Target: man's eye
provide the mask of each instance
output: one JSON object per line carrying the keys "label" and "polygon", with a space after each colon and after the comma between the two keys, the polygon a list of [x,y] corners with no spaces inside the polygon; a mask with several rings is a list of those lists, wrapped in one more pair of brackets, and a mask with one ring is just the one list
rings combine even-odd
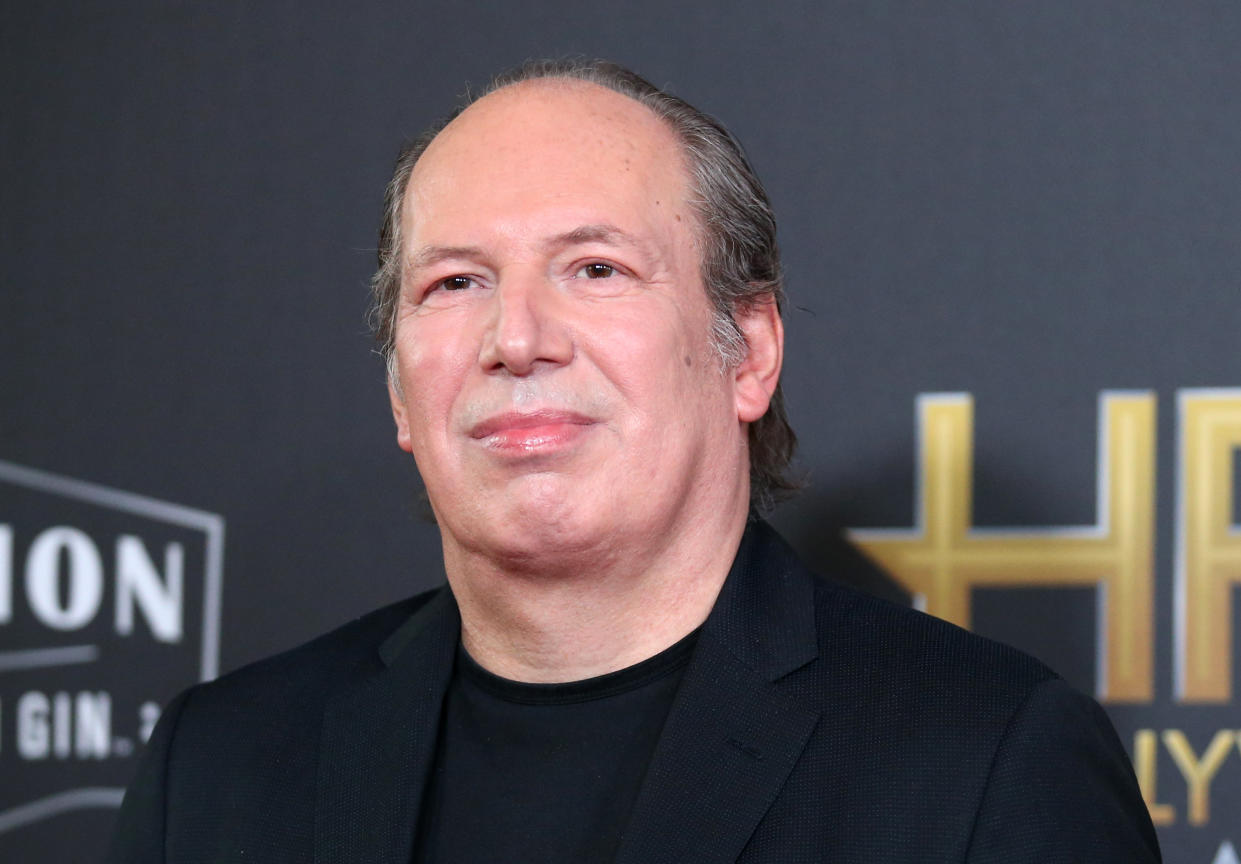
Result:
{"label": "man's eye", "polygon": [[595,262],[584,266],[578,271],[577,275],[590,279],[597,279],[608,278],[612,276],[616,273],[616,269],[612,266],[604,263]]}
{"label": "man's eye", "polygon": [[433,287],[443,288],[444,290],[455,291],[470,288],[474,280],[466,276],[457,275],[448,277],[437,282]]}

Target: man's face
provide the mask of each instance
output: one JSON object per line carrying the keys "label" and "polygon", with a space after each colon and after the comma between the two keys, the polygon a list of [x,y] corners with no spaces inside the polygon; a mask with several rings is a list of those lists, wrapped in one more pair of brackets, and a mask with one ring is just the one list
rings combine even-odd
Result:
{"label": "man's face", "polygon": [[747,464],[732,375],[722,371],[709,342],[711,308],[703,287],[680,149],[671,131],[645,107],[610,90],[581,82],[535,82],[508,87],[475,103],[440,134],[419,161],[408,186],[402,218],[405,267],[394,337],[399,388],[392,393],[399,443],[414,454],[448,548],[516,561],[536,559],[550,550],[619,555],[636,543],[657,543],[664,532],[692,529],[695,514],[736,494],[737,468]]}

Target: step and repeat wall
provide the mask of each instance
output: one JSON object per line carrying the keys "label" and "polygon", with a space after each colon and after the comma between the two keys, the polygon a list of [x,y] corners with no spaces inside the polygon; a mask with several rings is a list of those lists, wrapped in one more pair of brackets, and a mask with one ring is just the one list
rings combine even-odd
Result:
{"label": "step and repeat wall", "polygon": [[442,582],[437,530],[425,517],[412,464],[396,446],[381,369],[364,322],[382,190],[399,144],[499,70],[533,56],[590,55],[617,59],[723,119],[745,144],[776,205],[788,279],[786,388],[808,488],[771,517],[807,560],[827,574],[1029,650],[1104,703],[1130,752],[1170,863],[1236,864],[1241,846],[1241,660],[1237,631],[1241,541],[1241,7],[1228,3],[1095,2],[934,4],[885,2],[589,4],[556,1],[533,5],[432,2],[368,4],[29,3],[0,12],[0,861],[92,861],[101,855],[124,787],[159,710],[180,689],[303,641],[366,610]]}

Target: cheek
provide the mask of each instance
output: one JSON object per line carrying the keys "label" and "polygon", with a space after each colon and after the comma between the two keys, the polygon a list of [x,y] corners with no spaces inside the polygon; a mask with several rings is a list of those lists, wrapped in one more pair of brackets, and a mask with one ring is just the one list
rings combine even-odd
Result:
{"label": "cheek", "polygon": [[477,357],[477,348],[471,346],[466,327],[459,322],[455,325],[444,321],[431,326],[420,326],[410,321],[399,333],[397,345],[401,382],[410,419],[411,433],[423,437],[435,429],[446,427],[450,421],[452,407]]}
{"label": "cheek", "polygon": [[579,345],[583,354],[590,356],[622,394],[638,398],[640,394],[667,389],[679,371],[679,358],[686,348],[679,333],[661,320],[648,315],[616,314],[590,328],[579,327]]}
{"label": "cheek", "polygon": [[713,358],[703,333],[693,333],[692,324],[679,317],[674,309],[663,308],[660,315],[616,315],[586,343],[588,352],[595,357],[605,376],[620,394],[626,410],[632,413],[634,421],[653,428],[646,433],[661,438],[686,422],[719,383]]}

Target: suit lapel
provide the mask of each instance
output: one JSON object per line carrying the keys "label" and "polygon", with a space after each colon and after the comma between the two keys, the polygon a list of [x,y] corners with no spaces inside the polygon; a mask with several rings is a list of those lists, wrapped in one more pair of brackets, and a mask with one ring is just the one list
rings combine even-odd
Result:
{"label": "suit lapel", "polygon": [[[820,716],[779,688],[778,680],[817,657],[812,578],[770,528],[759,522],[749,527],[725,585],[703,629],[658,743],[616,857],[618,864],[694,861],[699,864],[734,862],[790,773]],[[445,588],[392,635],[325,710],[320,756],[315,827],[315,861],[319,864],[353,861],[404,864],[409,861],[423,791],[433,760],[441,706],[451,675],[460,624],[452,594]]]}
{"label": "suit lapel", "polygon": [[801,704],[776,685],[779,679],[817,657],[817,642],[813,612],[813,579],[770,528],[758,522],[750,526],[722,592],[701,633],[695,655],[684,676],[618,851],[617,864],[694,861],[698,864],[735,861],[792,770],[818,720],[820,713]]}
{"label": "suit lapel", "polygon": [[359,861],[408,864],[424,786],[433,761],[442,700],[451,676],[454,655],[459,637],[459,619],[450,591],[445,587],[387,640],[376,656],[361,668],[359,676],[333,698],[325,712],[319,764],[315,834],[315,861],[319,864]]}

